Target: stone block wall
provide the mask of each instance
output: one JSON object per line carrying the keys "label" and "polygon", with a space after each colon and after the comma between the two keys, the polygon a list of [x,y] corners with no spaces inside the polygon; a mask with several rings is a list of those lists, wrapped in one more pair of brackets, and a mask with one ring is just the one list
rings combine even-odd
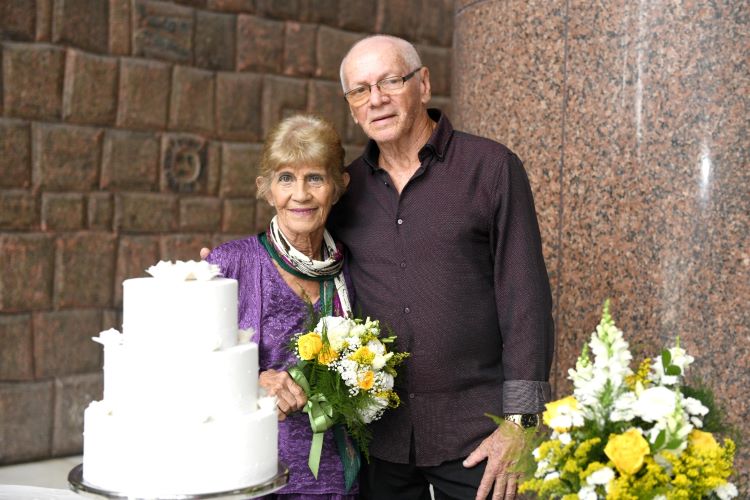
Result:
{"label": "stone block wall", "polygon": [[3,0],[0,4],[0,465],[81,452],[83,411],[88,402],[101,397],[101,348],[89,339],[103,329],[121,326],[122,280],[144,275],[144,269],[159,260],[197,259],[197,250],[264,229],[272,211],[255,199],[255,180],[263,137],[278,120],[295,112],[312,111],[331,119],[343,137],[349,161],[359,154],[366,139],[351,120],[338,80],[339,61],[353,41],[372,33],[391,33],[413,41],[431,71],[435,105],[450,111],[450,89],[453,0],[184,0],[176,2],[149,0]]}

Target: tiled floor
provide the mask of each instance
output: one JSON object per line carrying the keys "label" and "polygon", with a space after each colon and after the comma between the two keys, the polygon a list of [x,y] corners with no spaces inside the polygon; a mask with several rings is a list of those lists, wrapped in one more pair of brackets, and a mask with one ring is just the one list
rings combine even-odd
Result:
{"label": "tiled floor", "polygon": [[0,466],[0,485],[22,485],[68,490],[67,476],[72,468],[81,463],[83,457],[79,456],[67,457],[35,462],[14,465]]}

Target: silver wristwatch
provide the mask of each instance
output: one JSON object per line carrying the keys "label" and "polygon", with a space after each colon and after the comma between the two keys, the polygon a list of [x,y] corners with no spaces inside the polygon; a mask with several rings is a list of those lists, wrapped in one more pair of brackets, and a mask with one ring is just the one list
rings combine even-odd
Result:
{"label": "silver wristwatch", "polygon": [[538,414],[504,414],[504,420],[511,422],[525,429],[534,428],[539,427],[540,420]]}

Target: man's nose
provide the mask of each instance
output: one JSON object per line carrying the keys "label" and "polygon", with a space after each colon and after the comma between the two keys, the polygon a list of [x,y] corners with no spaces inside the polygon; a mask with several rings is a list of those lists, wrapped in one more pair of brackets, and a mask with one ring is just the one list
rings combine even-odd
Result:
{"label": "man's nose", "polygon": [[388,95],[382,92],[378,85],[373,85],[370,89],[370,95],[369,101],[371,105],[376,106],[381,104],[388,99]]}

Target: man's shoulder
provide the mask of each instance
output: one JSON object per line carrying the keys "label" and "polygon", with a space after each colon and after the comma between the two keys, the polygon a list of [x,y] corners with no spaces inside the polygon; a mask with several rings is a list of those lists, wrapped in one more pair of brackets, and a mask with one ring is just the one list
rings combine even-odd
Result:
{"label": "man's shoulder", "polygon": [[485,154],[503,158],[516,157],[515,153],[507,146],[493,139],[458,130],[454,130],[451,147],[452,146],[463,151],[469,150],[481,155]]}

